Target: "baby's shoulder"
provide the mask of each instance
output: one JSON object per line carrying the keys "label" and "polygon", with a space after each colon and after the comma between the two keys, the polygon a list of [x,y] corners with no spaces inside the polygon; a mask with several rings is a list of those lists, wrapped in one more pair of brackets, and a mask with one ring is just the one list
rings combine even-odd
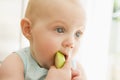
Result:
{"label": "baby's shoulder", "polygon": [[[20,66],[24,65],[23,64],[22,61],[18,55],[14,52],[15,53],[12,53],[6,57],[4,61],[2,62],[1,66],[6,66],[6,68],[8,64],[9,66],[8,67],[15,67],[19,65]],[[13,65],[14,66],[12,66],[12,65]]]}
{"label": "baby's shoulder", "polygon": [[11,54],[7,57],[6,58],[2,63],[0,67],[0,79],[2,80],[6,79],[4,80],[13,80],[11,79],[16,80],[14,79],[18,80],[18,76],[20,79],[21,80],[23,80],[24,76],[23,77],[24,73],[24,70],[23,63],[19,56],[17,54],[13,53]]}

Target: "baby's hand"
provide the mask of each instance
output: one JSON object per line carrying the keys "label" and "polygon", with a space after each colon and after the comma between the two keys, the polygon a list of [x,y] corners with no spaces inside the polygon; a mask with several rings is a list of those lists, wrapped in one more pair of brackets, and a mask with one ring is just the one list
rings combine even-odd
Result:
{"label": "baby's hand", "polygon": [[86,80],[84,72],[80,64],[77,64],[77,68],[75,69],[72,68],[72,80]]}
{"label": "baby's hand", "polygon": [[70,61],[66,61],[63,67],[59,69],[58,69],[54,66],[50,67],[50,68],[47,75],[45,80],[71,80],[71,76],[72,78],[71,73],[72,75],[71,70],[71,65]]}

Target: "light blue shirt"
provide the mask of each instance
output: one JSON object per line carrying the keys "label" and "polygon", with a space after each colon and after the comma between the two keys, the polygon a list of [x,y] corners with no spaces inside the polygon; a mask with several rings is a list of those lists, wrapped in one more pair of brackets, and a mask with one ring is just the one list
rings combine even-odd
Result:
{"label": "light blue shirt", "polygon": [[22,60],[24,64],[24,76],[25,80],[44,80],[47,74],[48,70],[44,68],[41,68],[34,59],[31,55],[30,48],[28,47],[23,49],[22,49],[18,51],[16,51],[16,52],[20,57]]}

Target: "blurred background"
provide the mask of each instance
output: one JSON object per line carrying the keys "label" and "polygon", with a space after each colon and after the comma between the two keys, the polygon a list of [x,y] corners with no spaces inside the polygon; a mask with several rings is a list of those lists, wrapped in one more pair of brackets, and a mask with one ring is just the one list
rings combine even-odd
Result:
{"label": "blurred background", "polygon": [[[80,62],[83,66],[85,70],[86,75],[88,80],[120,80],[120,0],[82,0],[83,4],[84,8],[85,7],[87,18],[86,28],[85,33],[81,41],[79,52],[78,56],[76,56],[76,59],[79,59]],[[24,37],[21,32],[20,25],[20,21],[24,16],[25,9],[27,4],[28,0],[0,0],[0,63],[2,63],[2,62],[8,55],[17,50],[24,47],[29,46],[28,42]]]}

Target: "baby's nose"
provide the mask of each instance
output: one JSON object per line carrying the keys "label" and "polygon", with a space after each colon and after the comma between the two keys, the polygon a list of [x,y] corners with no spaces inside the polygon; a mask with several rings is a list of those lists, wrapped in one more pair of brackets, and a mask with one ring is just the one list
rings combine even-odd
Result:
{"label": "baby's nose", "polygon": [[66,39],[68,40],[64,40],[62,44],[64,48],[74,48],[74,40],[72,39]]}

